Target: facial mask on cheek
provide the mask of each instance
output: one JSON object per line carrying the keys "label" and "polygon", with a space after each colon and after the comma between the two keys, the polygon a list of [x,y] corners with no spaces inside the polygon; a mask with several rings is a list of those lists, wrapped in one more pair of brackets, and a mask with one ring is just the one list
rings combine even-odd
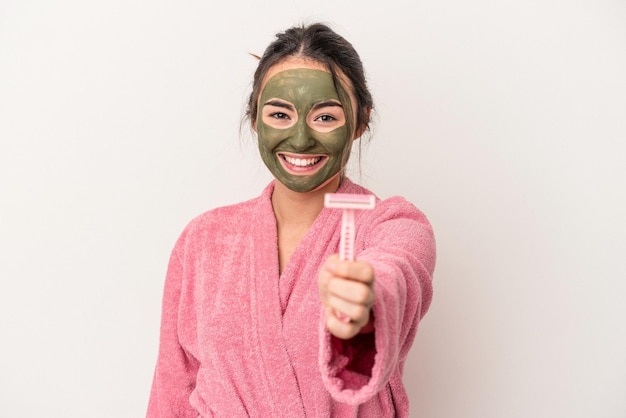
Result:
{"label": "facial mask on cheek", "polygon": [[[257,121],[258,143],[262,159],[275,178],[292,190],[300,192],[312,191],[324,184],[343,170],[347,162],[352,144],[353,120],[352,108],[349,96],[341,86],[336,91],[331,74],[324,71],[303,68],[281,71],[268,80],[261,94]],[[315,104],[329,101],[340,102],[343,108],[345,123],[329,132],[320,132],[307,124],[307,117]],[[284,128],[269,125],[263,118],[264,105],[271,100],[277,100],[292,105],[296,112],[291,119],[292,125]],[[275,121],[269,118],[270,123]]]}

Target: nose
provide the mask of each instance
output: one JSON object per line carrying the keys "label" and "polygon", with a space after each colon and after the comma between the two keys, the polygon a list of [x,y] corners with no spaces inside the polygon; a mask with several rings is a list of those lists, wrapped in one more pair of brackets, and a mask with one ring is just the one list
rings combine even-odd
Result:
{"label": "nose", "polygon": [[310,134],[309,129],[306,123],[299,122],[294,128],[294,131],[290,138],[289,143],[293,147],[294,151],[303,151],[308,149],[314,146],[315,142],[314,138]]}

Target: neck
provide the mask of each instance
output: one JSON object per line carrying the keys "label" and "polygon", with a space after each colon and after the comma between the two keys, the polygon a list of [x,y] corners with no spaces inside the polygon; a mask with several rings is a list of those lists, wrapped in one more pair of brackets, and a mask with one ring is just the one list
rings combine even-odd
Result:
{"label": "neck", "polygon": [[275,182],[274,190],[272,196],[272,204],[279,229],[285,226],[306,228],[310,227],[324,206],[324,195],[327,193],[333,193],[337,191],[340,183],[340,177],[337,176],[324,185],[313,191],[304,193],[296,192],[292,191],[279,182]]}

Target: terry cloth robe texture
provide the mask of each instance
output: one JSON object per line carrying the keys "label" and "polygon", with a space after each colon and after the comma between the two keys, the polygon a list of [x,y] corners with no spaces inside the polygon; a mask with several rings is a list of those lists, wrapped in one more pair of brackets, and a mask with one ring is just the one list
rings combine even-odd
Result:
{"label": "terry cloth robe texture", "polygon": [[[276,222],[271,203],[273,181],[265,189],[260,197],[241,203],[212,210],[192,220],[182,232],[171,254],[164,290],[159,353],[146,417],[379,417],[408,417],[408,397],[402,382],[403,366],[421,319],[428,310],[432,295],[431,281],[435,263],[435,244],[432,229],[426,217],[401,196],[378,201],[375,209],[355,212],[355,253],[358,260],[370,262],[375,272],[375,303],[372,309],[375,331],[344,341],[332,336],[326,328],[317,282],[318,272],[324,261],[339,250],[341,210],[324,208],[299,244],[281,275],[279,270]],[[346,193],[372,194],[345,178],[337,192]]]}

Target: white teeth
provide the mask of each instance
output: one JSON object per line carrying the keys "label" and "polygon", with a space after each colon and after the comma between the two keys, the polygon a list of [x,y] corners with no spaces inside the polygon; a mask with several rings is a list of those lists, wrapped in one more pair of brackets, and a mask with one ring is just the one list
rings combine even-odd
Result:
{"label": "white teeth", "polygon": [[284,159],[290,164],[301,167],[305,167],[314,165],[320,161],[322,157],[311,158],[307,159],[295,158],[287,156],[284,156]]}

